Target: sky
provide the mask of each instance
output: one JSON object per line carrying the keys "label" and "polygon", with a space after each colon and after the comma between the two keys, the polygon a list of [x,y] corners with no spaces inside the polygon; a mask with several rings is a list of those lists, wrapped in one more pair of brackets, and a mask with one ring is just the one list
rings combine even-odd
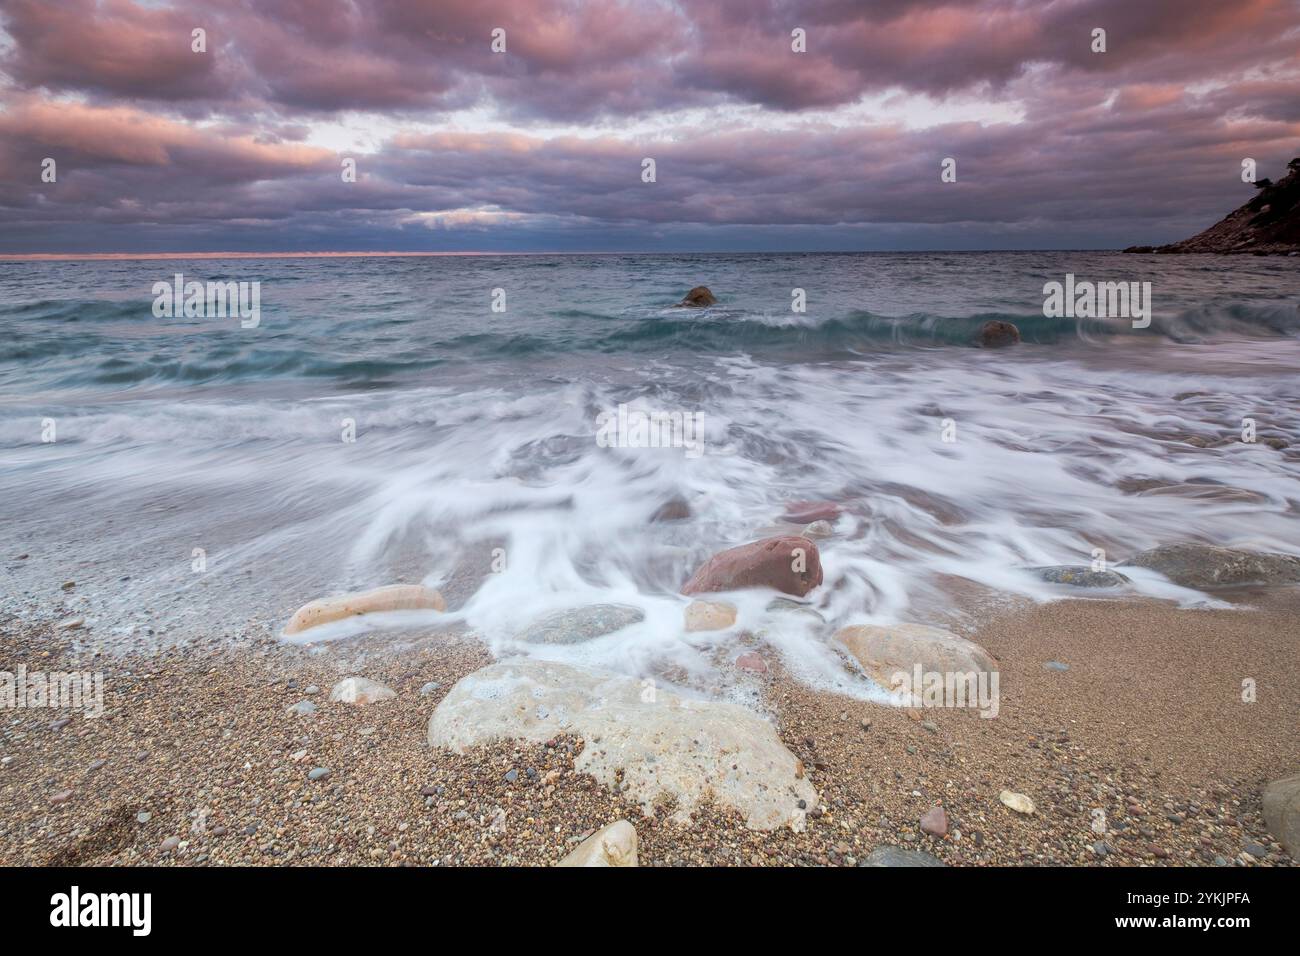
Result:
{"label": "sky", "polygon": [[[172,0],[0,0],[0,253],[156,253],[240,251],[471,251],[496,252],[925,250],[1111,248],[1178,240],[1206,228],[1252,195],[1241,164],[1253,158],[1260,177],[1277,178],[1300,149],[1300,0],[374,0]],[[956,181],[941,179],[948,159]]]}

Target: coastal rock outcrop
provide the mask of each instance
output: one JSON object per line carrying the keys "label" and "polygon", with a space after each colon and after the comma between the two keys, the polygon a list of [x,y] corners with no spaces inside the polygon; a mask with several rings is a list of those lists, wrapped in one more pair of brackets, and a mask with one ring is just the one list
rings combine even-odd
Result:
{"label": "coastal rock outcrop", "polygon": [[1300,860],[1300,772],[1270,783],[1263,792],[1263,816],[1268,829],[1294,859]]}
{"label": "coastal rock outcrop", "polygon": [[[852,626],[841,629],[835,636],[849,651],[872,679],[887,689],[893,689],[892,675],[903,671],[911,680],[916,666],[920,665],[922,673],[994,673],[998,668],[990,654],[977,644],[943,629],[919,624],[901,624],[888,626]],[[922,703],[913,689],[913,706]]]}
{"label": "coastal rock outcrop", "polygon": [[394,585],[364,591],[315,600],[300,608],[292,617],[283,630],[286,635],[296,634],[313,627],[354,616],[387,611],[410,610],[430,610],[443,611],[447,608],[444,599],[438,591],[418,585]]}
{"label": "coastal rock outcrop", "polygon": [[586,642],[640,622],[644,619],[644,613],[637,607],[607,603],[563,610],[549,614],[533,622],[520,636],[520,640],[530,643],[545,644],[573,644]]}
{"label": "coastal rock outcrop", "polygon": [[1018,327],[1012,323],[999,320],[991,320],[985,322],[981,327],[978,334],[978,344],[984,348],[998,348],[1017,344],[1022,340]]}
{"label": "coastal rock outcrop", "polygon": [[1176,584],[1193,589],[1253,585],[1268,585],[1300,582],[1300,559],[1289,555],[1231,549],[1189,543],[1163,546],[1141,552],[1119,565],[1145,568],[1159,572]]}
{"label": "coastal rock outcrop", "polygon": [[1288,163],[1288,174],[1275,183],[1265,178],[1254,183],[1256,191],[1251,199],[1206,230],[1188,239],[1161,246],[1135,246],[1127,248],[1125,252],[1141,253],[1296,254],[1300,249],[1300,156]]}
{"label": "coastal rock outcrop", "polygon": [[818,798],[798,759],[784,747],[771,724],[738,704],[690,699],[630,677],[536,660],[512,660],[491,665],[465,677],[453,687],[429,719],[428,744],[458,752],[502,739],[544,742],[562,733],[580,737],[586,742],[573,767],[618,790],[649,814],[665,797],[676,800],[674,820],[689,824],[692,811],[707,802],[738,811],[752,829],[804,828],[806,810],[816,807]]}
{"label": "coastal rock outcrop", "polygon": [[628,820],[620,820],[601,828],[555,865],[562,867],[637,867],[637,837],[635,829]]}
{"label": "coastal rock outcrop", "polygon": [[802,536],[782,535],[744,544],[718,553],[701,566],[682,588],[682,594],[691,594],[767,587],[801,597],[822,583],[823,576],[818,549],[813,541]]}
{"label": "coastal rock outcrop", "polygon": [[707,286],[697,286],[690,290],[678,305],[678,307],[704,308],[716,304],[717,299]]}

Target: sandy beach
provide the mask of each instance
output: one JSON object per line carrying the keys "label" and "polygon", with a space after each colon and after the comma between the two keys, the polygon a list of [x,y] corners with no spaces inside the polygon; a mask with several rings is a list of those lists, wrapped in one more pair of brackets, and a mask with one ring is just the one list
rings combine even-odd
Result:
{"label": "sandy beach", "polygon": [[[974,710],[902,709],[812,690],[785,674],[776,655],[757,644],[769,670],[752,677],[786,747],[800,759],[821,800],[803,830],[750,830],[735,812],[703,806],[688,827],[642,812],[616,791],[573,769],[574,755],[593,743],[565,736],[538,745],[506,741],[458,755],[425,744],[428,718],[456,681],[492,660],[478,640],[451,632],[424,631],[302,648],[264,636],[143,656],[90,656],[74,652],[68,634],[7,619],[0,628],[0,660],[26,662],[30,670],[102,670],[106,711],[99,719],[34,708],[6,712],[0,742],[0,863],[99,865],[551,865],[598,828],[622,818],[636,825],[641,865],[858,865],[882,845],[922,851],[952,865],[1295,865],[1262,823],[1261,788],[1300,764],[1293,718],[1300,706],[1295,590],[1235,592],[1232,610],[1182,609],[1157,601],[1070,600],[997,612],[968,633],[996,658],[1002,675],[1000,714],[985,720]],[[397,697],[364,706],[326,700],[330,686],[349,674],[383,681]],[[941,838],[921,832],[918,820],[937,805],[945,810],[948,832]],[[1003,789],[1028,795],[1037,812],[1022,816],[998,801]],[[1244,678],[1258,682],[1255,703],[1241,701]],[[302,700],[317,705],[308,716],[286,712]]]}

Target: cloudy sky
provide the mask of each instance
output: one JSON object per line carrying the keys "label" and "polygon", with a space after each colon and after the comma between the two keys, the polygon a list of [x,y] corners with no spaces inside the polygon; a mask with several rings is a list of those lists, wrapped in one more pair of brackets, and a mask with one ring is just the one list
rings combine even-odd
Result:
{"label": "cloudy sky", "polygon": [[[1300,0],[353,0],[0,0],[0,252],[805,250],[1101,248],[1174,240],[1209,225],[1251,195],[1240,165],[1249,156],[1274,179],[1300,150]],[[941,163],[955,158],[957,182],[940,182]],[[642,182],[642,160],[653,157],[657,182]],[[194,28],[206,30],[206,52],[192,52]],[[57,181],[42,182],[44,159],[55,159]],[[1105,29],[1106,52],[1092,52],[1096,28]],[[806,33],[806,53],[791,49],[796,28]],[[356,182],[340,175],[346,158],[356,160]],[[505,30],[505,53],[491,50],[496,29]]]}

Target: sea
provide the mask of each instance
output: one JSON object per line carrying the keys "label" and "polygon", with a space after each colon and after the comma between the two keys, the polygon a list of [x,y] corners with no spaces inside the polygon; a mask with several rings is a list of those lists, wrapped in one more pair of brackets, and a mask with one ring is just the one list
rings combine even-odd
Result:
{"label": "sea", "polygon": [[[1221,607],[1221,600],[1117,564],[1142,549],[1182,540],[1300,554],[1300,258],[1132,255],[1105,252],[358,256],[0,261],[0,565],[4,613],[35,621],[84,614],[77,639],[110,650],[277,633],[297,607],[320,596],[384,584],[424,582],[447,593],[449,612],[386,616],[298,636],[314,643],[453,625],[484,640],[496,655],[528,654],[634,673],[667,668],[706,678],[754,634],[806,680],[843,687],[845,669],[830,636],[841,625],[917,621],[955,627],[1002,603],[1116,596],[1046,582],[1032,569],[1060,565],[1117,568],[1132,579],[1121,596]],[[770,594],[739,595],[739,623],[727,632],[686,632],[680,584],[713,552],[801,526],[782,520],[794,501],[835,503],[831,534],[817,539],[825,582],[804,598],[817,615],[770,611]],[[1069,282],[1149,283],[1150,318],[1044,315],[1047,286]],[[642,622],[582,644],[527,644],[519,636],[544,614],[595,604],[634,606]],[[166,290],[177,283],[246,283],[257,292],[257,316],[188,314]],[[991,319],[1015,323],[1023,340],[1010,348],[978,348],[979,329]],[[677,307],[687,290],[705,284],[718,299],[708,308]],[[669,500],[690,516],[666,522],[653,516]]]}

